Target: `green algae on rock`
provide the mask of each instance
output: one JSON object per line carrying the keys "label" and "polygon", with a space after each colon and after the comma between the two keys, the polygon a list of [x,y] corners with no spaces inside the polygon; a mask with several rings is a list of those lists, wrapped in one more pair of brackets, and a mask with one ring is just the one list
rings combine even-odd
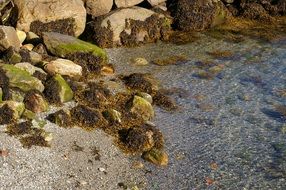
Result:
{"label": "green algae on rock", "polygon": [[142,117],[142,119],[147,121],[148,120],[152,120],[150,119],[154,118],[154,111],[152,105],[148,101],[143,98],[138,96],[134,96],[133,100],[132,101],[132,105],[130,111],[132,113],[138,116],[138,117]]}
{"label": "green algae on rock", "polygon": [[4,75],[8,80],[8,84],[5,85],[8,85],[10,87],[15,87],[21,89],[21,90],[26,92],[33,89],[37,90],[41,92],[44,90],[44,86],[41,81],[36,78],[32,76],[26,71],[18,68],[12,65],[6,64],[2,65],[1,64],[0,68],[2,71],[1,73],[0,71],[0,75]]}
{"label": "green algae on rock", "polygon": [[166,152],[160,149],[154,148],[150,149],[152,150],[143,153],[142,158],[154,164],[162,166],[166,166],[168,163],[168,156]]}
{"label": "green algae on rock", "polygon": [[107,55],[105,51],[97,46],[93,44],[80,40],[74,37],[61,34],[52,32],[46,32],[44,33],[43,34],[43,39],[48,51],[55,55],[60,57],[69,59],[79,64],[84,67],[86,71],[98,71],[96,68],[106,64],[108,61]]}
{"label": "green algae on rock", "polygon": [[7,124],[9,124],[17,121],[21,116],[25,109],[25,107],[23,103],[19,102],[9,101],[4,101],[0,106],[0,125]]}
{"label": "green algae on rock", "polygon": [[68,84],[62,76],[58,74],[56,74],[46,82],[45,86],[45,90],[44,93],[49,102],[56,104],[61,104],[72,100],[74,96],[74,94],[72,90]]}

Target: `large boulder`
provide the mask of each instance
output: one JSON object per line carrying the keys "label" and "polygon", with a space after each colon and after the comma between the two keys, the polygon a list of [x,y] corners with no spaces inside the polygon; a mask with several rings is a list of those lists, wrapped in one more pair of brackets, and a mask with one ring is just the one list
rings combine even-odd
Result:
{"label": "large boulder", "polygon": [[130,7],[138,4],[144,1],[145,0],[115,0],[115,3],[118,8],[125,7]]}
{"label": "large boulder", "polygon": [[49,32],[43,34],[44,42],[49,52],[59,57],[66,58],[73,61],[77,63],[83,67],[84,72],[99,72],[102,68],[107,62],[107,56],[106,52],[102,49],[95,45],[78,39],[71,36],[65,35],[59,33]]}
{"label": "large boulder", "polygon": [[7,26],[0,25],[0,51],[4,51],[11,47],[12,47],[17,50],[19,50],[21,46],[21,44],[16,32],[16,31],[13,27]]}
{"label": "large boulder", "polygon": [[123,45],[128,46],[132,46],[140,44],[140,43],[153,42],[160,39],[167,39],[168,35],[171,28],[171,20],[162,14],[156,13],[150,10],[138,7],[129,7],[131,8],[118,9],[112,12],[107,15],[97,19],[93,22],[91,30],[94,30],[93,40],[102,47],[110,47]]}
{"label": "large boulder", "polygon": [[170,4],[171,11],[174,16],[175,20],[175,24],[177,28],[184,31],[199,30],[203,30],[223,23],[228,15],[229,14],[223,3],[219,0],[179,0],[174,2]]}
{"label": "large boulder", "polygon": [[96,17],[109,13],[112,8],[113,4],[113,0],[83,0],[85,1],[85,5],[87,13],[93,16],[94,17]]}
{"label": "large boulder", "polygon": [[84,4],[82,0],[59,0],[57,1],[53,0],[14,0],[14,2],[17,7],[19,11],[18,21],[17,24],[17,28],[26,32],[31,31],[40,34],[45,31],[51,31],[58,32],[71,35],[78,36],[84,31],[86,20],[86,10]]}

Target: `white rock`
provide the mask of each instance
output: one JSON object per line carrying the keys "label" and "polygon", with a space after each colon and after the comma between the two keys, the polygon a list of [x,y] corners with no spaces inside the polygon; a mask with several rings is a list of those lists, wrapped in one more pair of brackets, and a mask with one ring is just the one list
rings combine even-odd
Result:
{"label": "white rock", "polygon": [[5,26],[1,25],[0,28],[0,51],[4,51],[10,47],[12,47],[11,46],[15,48],[15,50],[19,50],[21,46],[21,43],[17,35],[17,34],[16,30],[12,27],[8,26]]}
{"label": "white rock", "polygon": [[167,0],[146,0],[153,6],[155,6],[160,4],[161,3],[165,2]]}
{"label": "white rock", "polygon": [[29,32],[31,23],[35,21],[39,21],[43,23],[47,23],[52,21],[56,21],[60,19],[64,19],[73,18],[75,22],[74,28],[75,36],[79,36],[84,30],[86,22],[86,10],[84,4],[82,0],[14,0],[15,5],[18,7],[19,11],[18,21],[17,24],[17,28],[26,32]]}
{"label": "white rock", "polygon": [[27,36],[25,32],[20,30],[16,30],[17,35],[21,44],[25,41],[26,37]]}
{"label": "white rock", "polygon": [[53,61],[52,61],[45,65],[45,71],[52,75],[57,74],[63,75],[64,76],[77,77],[82,76],[82,67],[69,60],[65,59],[57,59]]}
{"label": "white rock", "polygon": [[138,4],[144,1],[145,0],[115,0],[115,3],[118,8],[125,7],[130,7]]}
{"label": "white rock", "polygon": [[94,17],[100,16],[105,14],[109,13],[113,5],[113,0],[85,0],[85,4],[87,13],[93,16]]}

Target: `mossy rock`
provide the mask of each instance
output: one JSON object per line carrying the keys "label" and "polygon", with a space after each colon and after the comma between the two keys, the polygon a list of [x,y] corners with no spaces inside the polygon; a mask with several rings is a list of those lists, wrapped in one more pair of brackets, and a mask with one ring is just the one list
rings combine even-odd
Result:
{"label": "mossy rock", "polygon": [[67,58],[69,55],[77,53],[89,53],[95,56],[102,58],[102,60],[107,61],[107,56],[106,52],[102,49],[95,45],[78,39],[74,37],[57,33],[53,32],[44,32],[43,35],[44,42],[48,50],[53,54],[60,57]]}
{"label": "mossy rock", "polygon": [[14,87],[18,88],[23,91],[26,92],[33,89],[43,92],[44,88],[44,86],[41,81],[36,78],[32,76],[26,71],[18,68],[12,65],[7,64],[3,64],[5,65],[0,66],[0,69],[4,72],[0,73],[1,76],[3,73],[10,83],[6,85],[9,85],[10,87]]}
{"label": "mossy rock", "polygon": [[168,157],[167,153],[163,150],[158,149],[156,148],[152,148],[150,151],[143,153],[142,158],[145,159],[145,160],[157,165],[164,166],[168,165]]}
{"label": "mossy rock", "polygon": [[61,104],[72,100],[74,96],[74,94],[72,90],[68,84],[62,76],[58,74],[57,74],[52,77],[52,78],[48,80],[46,84],[46,88],[44,92],[46,96],[46,97],[49,101],[50,102],[56,104]]}
{"label": "mossy rock", "polygon": [[23,103],[11,101],[6,101],[5,103],[4,101],[2,105],[0,105],[0,125],[6,124],[10,124],[16,121],[20,118],[23,113],[25,109],[25,107]]}
{"label": "mossy rock", "polygon": [[134,96],[132,103],[132,108],[131,106],[130,112],[136,115],[146,121],[151,120],[154,116],[154,111],[152,105],[148,101],[143,98],[138,96]]}

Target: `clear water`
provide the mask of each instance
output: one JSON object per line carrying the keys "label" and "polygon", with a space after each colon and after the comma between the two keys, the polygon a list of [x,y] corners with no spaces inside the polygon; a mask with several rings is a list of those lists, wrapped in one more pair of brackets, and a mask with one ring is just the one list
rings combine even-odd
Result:
{"label": "clear water", "polygon": [[[131,49],[123,48],[107,50],[118,73],[132,73],[136,72],[151,73],[158,79],[165,88],[173,88],[177,89],[172,96],[177,102],[181,109],[173,114],[157,108],[155,122],[164,134],[166,138],[166,148],[170,158],[170,165],[165,168],[157,168],[152,165],[147,165],[146,176],[148,180],[147,189],[286,189],[286,134],[285,130],[286,122],[286,117],[275,111],[275,105],[286,105],[286,97],[279,95],[279,90],[286,89],[286,40],[269,43],[263,43],[250,39],[240,43],[231,43],[215,39],[203,38],[198,41],[187,45],[178,46],[170,44],[154,44]],[[157,58],[163,58],[184,53],[189,58],[188,62],[176,65],[160,66],[150,64],[146,66],[136,66],[129,62],[131,58],[144,57],[150,61]],[[207,80],[196,77],[198,71],[197,62],[208,60],[218,64],[222,64],[224,68],[220,74],[212,80]],[[214,59],[206,53],[216,50],[222,51],[229,50],[235,54],[229,58]]]}

